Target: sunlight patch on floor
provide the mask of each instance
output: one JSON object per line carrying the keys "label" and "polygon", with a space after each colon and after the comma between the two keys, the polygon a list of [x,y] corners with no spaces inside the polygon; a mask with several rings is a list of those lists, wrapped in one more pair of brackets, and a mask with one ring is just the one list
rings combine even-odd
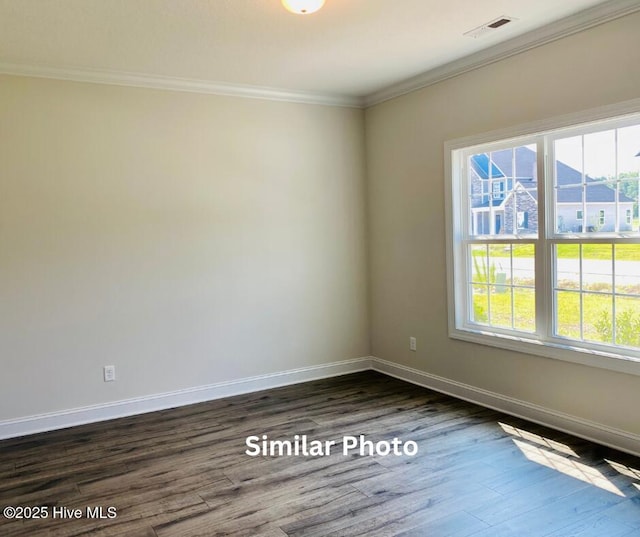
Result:
{"label": "sunlight patch on floor", "polygon": [[533,462],[540,464],[597,487],[620,496],[625,497],[624,493],[619,489],[606,477],[598,470],[580,462],[567,457],[530,444],[521,440],[514,438],[513,441],[527,458]]}
{"label": "sunlight patch on floor", "polygon": [[501,428],[507,433],[513,436],[516,436],[537,444],[544,446],[564,454],[579,458],[579,456],[572,448],[565,444],[548,439],[542,436],[498,421]]}
{"label": "sunlight patch on floor", "polygon": [[638,470],[620,463],[607,459],[604,460],[619,473],[637,480],[640,480],[640,470]]}

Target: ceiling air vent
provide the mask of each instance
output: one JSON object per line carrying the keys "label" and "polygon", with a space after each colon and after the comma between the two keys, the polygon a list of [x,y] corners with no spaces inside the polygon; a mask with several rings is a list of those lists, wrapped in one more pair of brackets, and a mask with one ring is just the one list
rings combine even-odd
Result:
{"label": "ceiling air vent", "polygon": [[478,27],[470,31],[464,33],[465,36],[471,37],[476,39],[485,36],[510,23],[513,21],[517,20],[516,18],[507,16],[501,16]]}

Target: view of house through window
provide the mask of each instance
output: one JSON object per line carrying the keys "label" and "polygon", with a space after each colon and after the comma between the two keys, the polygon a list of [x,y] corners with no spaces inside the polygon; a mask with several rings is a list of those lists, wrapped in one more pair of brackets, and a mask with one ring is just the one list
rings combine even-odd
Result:
{"label": "view of house through window", "polygon": [[[554,276],[555,334],[572,339],[640,348],[640,245],[625,241],[625,237],[637,236],[639,225],[638,215],[640,156],[640,124],[615,128],[610,128],[567,137],[554,138],[553,145],[555,227],[558,234],[594,234],[602,238],[596,244],[579,238],[554,244],[555,271]],[[576,203],[584,217],[580,220],[571,218],[576,214]]]}
{"label": "view of house through window", "polygon": [[527,339],[563,345],[563,341],[591,350],[605,350],[610,347],[625,348],[624,354],[640,358],[640,118],[628,118],[536,134],[514,141],[493,141],[485,146],[452,150],[455,189],[453,204],[454,228],[455,288],[456,329],[478,330],[485,335],[526,335]]}
{"label": "view of house through window", "polygon": [[473,307],[470,318],[476,323],[531,332],[535,332],[535,271],[534,260],[535,244],[526,240],[537,237],[538,221],[537,159],[536,144],[471,154],[468,158],[468,170],[470,237],[514,235],[514,242],[494,244],[488,244],[484,239],[480,242],[470,242],[468,247],[472,268],[469,281]]}
{"label": "view of house through window", "polygon": [[504,149],[486,153],[477,153],[469,157],[469,178],[471,218],[471,235],[528,234],[536,234],[538,225],[537,208],[537,158],[535,145]]}
{"label": "view of house through window", "polygon": [[[555,139],[553,143],[554,161],[554,200],[556,211],[556,229],[558,233],[638,231],[637,209],[638,197],[637,183],[640,160],[636,155],[640,150],[638,139],[640,127],[630,126],[625,128],[612,129],[581,135]],[[635,211],[636,219],[627,220],[627,211],[631,216]]]}

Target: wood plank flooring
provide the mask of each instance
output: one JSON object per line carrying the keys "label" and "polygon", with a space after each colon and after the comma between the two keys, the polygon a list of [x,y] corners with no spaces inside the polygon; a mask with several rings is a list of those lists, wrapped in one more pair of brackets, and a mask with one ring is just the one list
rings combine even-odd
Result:
{"label": "wood plank flooring", "polygon": [[[7,506],[47,506],[49,517],[43,520],[8,520],[0,514],[0,536],[126,536],[162,537],[231,536],[300,537],[304,536],[501,537],[640,537],[640,459],[372,372],[364,372],[133,417],[0,442],[0,510]],[[317,440],[336,440],[329,457],[246,456],[245,437],[265,434],[271,439],[292,439],[296,433]],[[356,452],[342,453],[342,437],[362,435],[369,441],[414,440],[420,448],[416,456],[361,456]],[[86,507],[116,507],[116,518],[87,519]],[[82,509],[81,519],[52,518],[53,508]]]}

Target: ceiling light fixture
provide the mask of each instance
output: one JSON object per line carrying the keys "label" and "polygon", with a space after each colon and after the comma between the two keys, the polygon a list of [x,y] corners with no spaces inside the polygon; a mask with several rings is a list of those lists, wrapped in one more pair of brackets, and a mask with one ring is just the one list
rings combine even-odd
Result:
{"label": "ceiling light fixture", "polygon": [[300,14],[304,15],[313,13],[319,10],[324,4],[326,0],[281,0],[284,7],[289,11],[296,14]]}

